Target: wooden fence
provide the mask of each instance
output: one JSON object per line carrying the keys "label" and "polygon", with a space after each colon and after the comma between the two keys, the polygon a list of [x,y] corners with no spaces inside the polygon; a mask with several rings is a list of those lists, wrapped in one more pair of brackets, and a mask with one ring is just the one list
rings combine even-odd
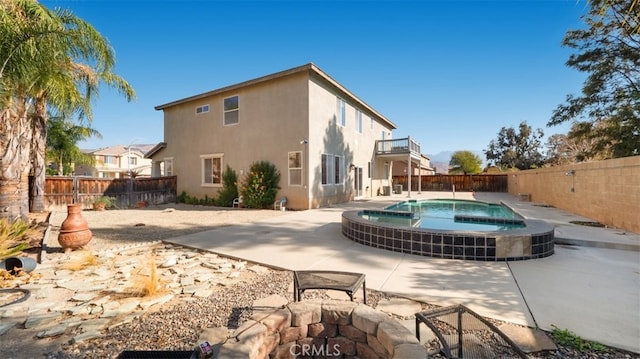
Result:
{"label": "wooden fence", "polygon": [[151,178],[116,179],[83,177],[64,177],[52,176],[45,179],[45,191],[44,200],[46,208],[55,209],[64,209],[67,204],[78,203],[82,204],[84,208],[91,208],[94,199],[103,196],[108,196],[116,199],[115,203],[118,208],[126,208],[136,206],[138,202],[143,201],[152,204],[175,202],[177,189],[177,176]]}
{"label": "wooden fence", "polygon": [[[507,174],[490,174],[468,175],[440,175],[435,175],[421,176],[421,191],[452,191],[455,184],[455,191],[499,192],[508,192],[507,179]],[[393,185],[402,185],[404,191],[408,191],[407,182],[407,176],[393,176]],[[418,182],[419,178],[413,175],[411,179],[412,183],[411,188],[413,192],[418,190]]]}

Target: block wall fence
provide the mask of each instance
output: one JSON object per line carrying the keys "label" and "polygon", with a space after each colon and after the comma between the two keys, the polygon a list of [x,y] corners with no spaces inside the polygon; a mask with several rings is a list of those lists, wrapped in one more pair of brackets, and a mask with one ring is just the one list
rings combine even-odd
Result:
{"label": "block wall fence", "polygon": [[619,228],[632,232],[640,234],[640,156],[573,164],[562,166],[529,170],[510,173],[508,177],[508,193],[518,196],[529,196],[532,202],[542,203],[592,219],[608,226]]}

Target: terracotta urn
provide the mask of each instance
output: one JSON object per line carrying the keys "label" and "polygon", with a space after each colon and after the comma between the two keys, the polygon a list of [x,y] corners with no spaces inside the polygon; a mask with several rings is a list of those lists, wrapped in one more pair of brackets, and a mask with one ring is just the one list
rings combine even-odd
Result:
{"label": "terracotta urn", "polygon": [[60,232],[57,240],[65,251],[77,249],[82,247],[89,243],[92,238],[92,233],[89,228],[87,222],[82,215],[82,209],[80,204],[71,204],[67,206],[68,208],[68,214],[66,219],[61,223]]}

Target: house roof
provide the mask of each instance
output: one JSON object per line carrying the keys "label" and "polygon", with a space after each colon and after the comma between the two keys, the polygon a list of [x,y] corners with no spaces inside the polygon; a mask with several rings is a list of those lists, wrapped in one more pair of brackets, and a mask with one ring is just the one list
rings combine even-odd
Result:
{"label": "house roof", "polygon": [[161,150],[161,149],[166,148],[167,144],[166,142],[160,142],[152,148],[145,153],[145,158],[152,158],[153,155]]}
{"label": "house roof", "polygon": [[398,127],[394,123],[385,117],[363,101],[340,84],[319,68],[314,63],[309,63],[304,65],[286,70],[261,77],[203,93],[156,106],[155,110],[163,110],[170,107],[229,91],[232,91],[244,87],[250,86],[268,81],[272,81],[281,78],[303,72],[308,72],[317,76],[328,83],[351,100],[366,109],[394,130]]}
{"label": "house roof", "polygon": [[[126,154],[129,152],[128,146],[120,145],[115,145],[104,148],[92,150],[85,150],[82,152],[89,154],[96,155],[119,156]],[[156,145],[142,144],[131,144],[131,152],[140,156],[144,156],[144,153],[153,148]]]}

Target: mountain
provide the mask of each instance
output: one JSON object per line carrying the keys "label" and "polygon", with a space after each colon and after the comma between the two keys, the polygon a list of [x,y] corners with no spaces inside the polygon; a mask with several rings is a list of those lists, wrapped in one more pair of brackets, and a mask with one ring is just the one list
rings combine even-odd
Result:
{"label": "mountain", "polygon": [[[449,164],[452,156],[455,151],[442,151],[435,154],[426,154],[430,159],[431,166],[436,169],[436,173],[444,174],[448,173]],[[482,151],[475,150],[471,150],[474,154],[478,155],[483,162],[481,165],[482,168],[485,164],[484,162],[485,156]]]}

